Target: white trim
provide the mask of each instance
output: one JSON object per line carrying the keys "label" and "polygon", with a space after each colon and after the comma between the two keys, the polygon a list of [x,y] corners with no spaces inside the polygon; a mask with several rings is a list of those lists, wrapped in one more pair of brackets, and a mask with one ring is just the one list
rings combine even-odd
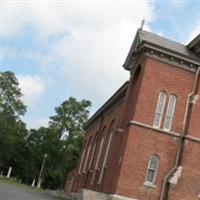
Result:
{"label": "white trim", "polygon": [[83,169],[83,173],[86,173],[86,169],[88,160],[89,152],[90,154],[91,145],[92,144],[90,144],[87,150],[86,158],[85,161]]}
{"label": "white trim", "polygon": [[146,186],[153,188],[156,188],[156,185],[148,182],[144,182],[143,185]]}
{"label": "white trim", "polygon": [[[169,99],[168,106],[165,118],[164,126],[163,129],[165,130],[169,130],[167,131],[171,130],[174,116],[176,106],[177,98],[175,95],[170,95]],[[169,124],[170,122],[169,127],[166,127],[167,119],[167,118],[168,117],[170,117],[171,118]],[[170,115],[169,111],[171,110],[169,110],[171,105],[172,103],[172,112]],[[175,99],[175,100],[173,103],[172,101],[174,97]]]}
{"label": "white trim", "polygon": [[[167,96],[168,95],[164,92],[160,92],[159,95],[157,103],[155,115],[154,116],[153,127],[158,128],[160,128],[162,120],[164,110]],[[161,97],[161,95],[164,95],[164,100],[162,105],[160,106],[162,106],[161,111],[160,113],[159,108]],[[155,122],[156,118],[156,115],[159,114],[160,114],[159,123],[158,125],[155,124],[156,120]]]}
{"label": "white trim", "polygon": [[96,141],[95,141],[93,149],[92,154],[89,165],[88,169],[91,170],[93,158],[94,158],[94,154],[96,149]]}
{"label": "white trim", "polygon": [[[151,155],[149,159],[148,166],[145,179],[145,184],[148,185],[154,185],[156,180],[157,173],[159,164],[159,157],[156,155]],[[153,170],[155,173],[153,177],[153,180],[152,181],[148,181],[147,179],[149,172],[149,170]],[[155,169],[150,167],[151,163],[151,162],[153,158],[156,158],[157,159],[157,163],[155,164],[157,164]]]}
{"label": "white trim", "polygon": [[106,151],[104,158],[103,163],[101,170],[100,176],[98,182],[98,184],[100,184],[102,179],[104,170],[106,166],[108,155],[111,143],[114,131],[113,130],[110,134],[109,139],[107,146]]}
{"label": "white trim", "polygon": [[100,158],[103,145],[104,141],[104,135],[101,140],[100,146],[97,159],[95,167],[95,170],[99,169],[98,168],[98,166]]}
{"label": "white trim", "polygon": [[81,174],[82,164],[83,164],[83,160],[85,153],[85,149],[84,147],[83,152],[81,158],[80,164],[79,167],[78,173]]}
{"label": "white trim", "polygon": [[92,179],[90,184],[92,184],[94,180],[96,172],[97,169],[98,171],[98,166],[101,153],[102,148],[104,141],[104,135],[101,140],[100,146],[97,158],[95,166],[95,170],[93,174]]}

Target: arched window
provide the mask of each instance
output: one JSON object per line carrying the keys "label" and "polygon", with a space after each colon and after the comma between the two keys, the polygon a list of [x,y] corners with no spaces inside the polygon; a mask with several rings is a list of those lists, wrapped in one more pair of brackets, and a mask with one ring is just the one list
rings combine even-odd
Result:
{"label": "arched window", "polygon": [[156,111],[153,124],[154,127],[160,128],[161,124],[162,117],[165,105],[166,99],[166,95],[167,97],[166,93],[162,92],[160,92],[158,99]]}
{"label": "arched window", "polygon": [[109,135],[107,144],[105,154],[103,160],[103,162],[101,168],[100,176],[99,177],[98,184],[100,184],[103,176],[104,170],[105,169],[108,156],[112,140],[113,136],[114,133],[113,128],[115,124],[115,120],[112,120],[110,127],[108,131],[108,133]]}
{"label": "arched window", "polygon": [[92,184],[94,180],[96,173],[96,172],[99,168],[100,157],[101,157],[103,145],[104,145],[104,141],[105,135],[104,135],[106,128],[106,127],[105,125],[102,131],[101,136],[99,139],[99,148],[96,161],[95,164],[95,168],[93,169],[95,169],[93,174],[92,179],[90,184]]}
{"label": "arched window", "polygon": [[81,174],[82,169],[83,161],[85,154],[85,150],[86,150],[84,146],[84,148],[81,156],[81,160],[80,161],[78,173]]}
{"label": "arched window", "polygon": [[92,163],[94,159],[95,152],[96,148],[96,139],[95,141],[94,139],[92,152],[89,165],[88,169],[91,170],[92,168]]}
{"label": "arched window", "polygon": [[164,129],[167,130],[171,130],[173,118],[175,110],[176,102],[177,99],[175,95],[171,95],[169,99],[168,107],[165,119],[164,125]]}
{"label": "arched window", "polygon": [[151,155],[149,160],[147,172],[146,176],[145,183],[153,185],[155,184],[156,176],[158,168],[159,162],[159,157],[155,155]]}
{"label": "arched window", "polygon": [[87,165],[90,152],[91,148],[91,142],[92,138],[91,136],[88,142],[88,146],[89,145],[87,149],[86,157],[85,158],[85,162],[83,166],[83,173],[86,173],[87,169],[86,170]]}
{"label": "arched window", "polygon": [[102,136],[101,142],[100,143],[99,150],[96,162],[95,169],[96,171],[99,167],[99,163],[102,152],[103,144],[104,144],[104,140],[105,136]]}

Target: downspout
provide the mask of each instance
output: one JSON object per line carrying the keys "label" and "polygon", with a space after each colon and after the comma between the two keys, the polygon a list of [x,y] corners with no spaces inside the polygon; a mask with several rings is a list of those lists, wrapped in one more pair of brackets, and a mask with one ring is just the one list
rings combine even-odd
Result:
{"label": "downspout", "polygon": [[200,68],[199,66],[196,72],[193,84],[192,92],[188,94],[186,106],[183,123],[182,132],[180,139],[179,147],[177,152],[175,164],[174,166],[169,172],[166,176],[164,180],[162,189],[161,193],[160,200],[167,200],[169,190],[169,186],[168,184],[169,178],[173,176],[174,173],[178,168],[181,165],[183,153],[184,147],[184,142],[185,136],[187,132],[188,124],[190,120],[189,116],[189,112],[191,107],[191,99],[195,94],[197,88],[199,73],[200,75]]}

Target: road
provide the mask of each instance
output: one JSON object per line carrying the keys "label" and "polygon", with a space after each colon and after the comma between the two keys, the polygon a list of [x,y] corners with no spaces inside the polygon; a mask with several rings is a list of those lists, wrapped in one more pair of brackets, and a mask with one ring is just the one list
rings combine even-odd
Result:
{"label": "road", "polygon": [[17,187],[13,185],[2,183],[0,183],[0,200],[56,200],[55,198],[49,195],[44,192],[40,192],[28,189],[22,188]]}

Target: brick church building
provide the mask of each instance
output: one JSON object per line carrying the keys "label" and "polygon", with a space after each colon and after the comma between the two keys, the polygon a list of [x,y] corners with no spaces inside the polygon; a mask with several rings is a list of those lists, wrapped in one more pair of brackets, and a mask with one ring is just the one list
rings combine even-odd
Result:
{"label": "brick church building", "polygon": [[85,125],[86,135],[82,148],[80,160],[76,168],[68,176],[65,189],[69,194],[78,194],[77,198],[87,200],[196,200],[200,199],[200,101],[199,97],[200,91],[200,35],[193,39],[188,45],[184,45],[149,32],[139,29],[136,35],[123,67],[130,72],[130,79],[119,88],[116,92],[89,120]]}

